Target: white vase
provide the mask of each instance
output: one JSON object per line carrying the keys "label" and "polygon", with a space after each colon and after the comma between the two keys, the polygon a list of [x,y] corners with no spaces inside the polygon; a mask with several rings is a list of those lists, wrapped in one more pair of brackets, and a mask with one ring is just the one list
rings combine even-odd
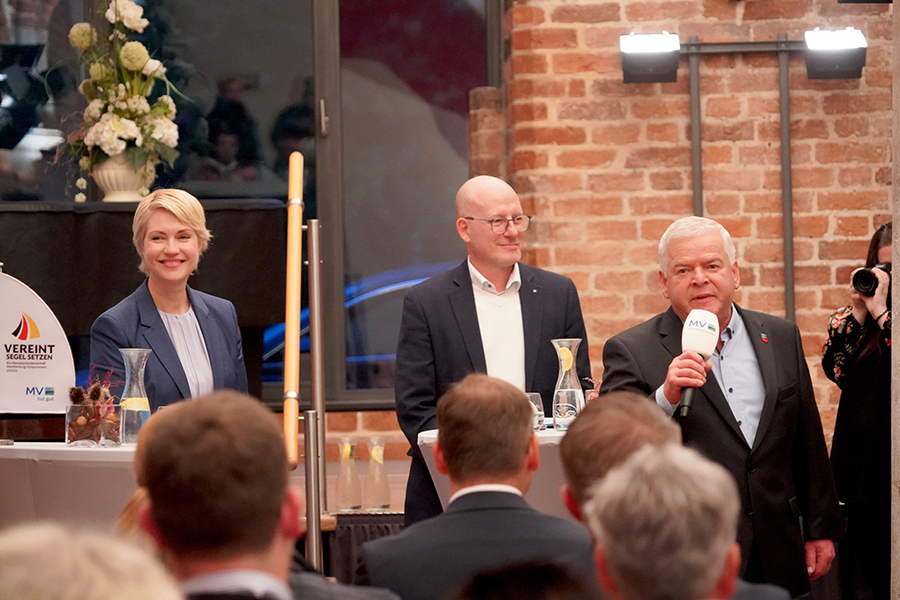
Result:
{"label": "white vase", "polygon": [[144,175],[132,167],[123,154],[118,154],[93,167],[91,174],[98,187],[104,192],[103,201],[110,202],[139,202],[142,198],[140,192],[141,188],[146,187],[149,183]]}

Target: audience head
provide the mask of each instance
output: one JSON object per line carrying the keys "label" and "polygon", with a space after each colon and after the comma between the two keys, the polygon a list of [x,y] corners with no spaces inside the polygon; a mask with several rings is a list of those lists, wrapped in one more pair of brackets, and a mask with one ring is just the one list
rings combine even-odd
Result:
{"label": "audience head", "polygon": [[604,477],[610,469],[620,464],[633,453],[647,444],[681,443],[681,429],[651,401],[637,393],[626,391],[616,391],[599,397],[588,404],[569,427],[560,444],[560,453],[566,484],[563,494],[566,504],[576,517],[580,517],[580,508],[587,500],[590,486]]}
{"label": "audience head", "polygon": [[202,206],[198,200],[188,192],[177,189],[158,189],[144,197],[137,207],[133,220],[133,243],[142,259],[139,268],[144,274],[149,274],[148,267],[144,262],[143,251],[151,215],[157,210],[166,210],[176,217],[181,223],[194,232],[199,244],[200,255],[205,251],[212,236],[210,231],[206,227],[205,214]]}
{"label": "audience head", "polygon": [[74,530],[55,523],[32,523],[11,528],[0,533],[0,600],[179,600],[183,598],[173,578],[152,554],[127,542],[108,535],[86,530]]}
{"label": "audience head", "polygon": [[152,434],[140,440],[143,450],[142,480],[148,492],[150,503],[144,526],[168,554],[183,562],[204,559],[222,559],[267,553],[278,538],[294,539],[299,535],[300,497],[286,485],[288,469],[281,429],[270,411],[255,399],[234,391],[222,390],[180,404],[177,409],[168,409],[154,415],[155,423]]}
{"label": "audience head", "polygon": [[575,574],[564,566],[552,563],[526,563],[501,568],[476,575],[456,596],[454,600],[599,600],[597,588]]}
{"label": "audience head", "polygon": [[438,441],[435,452],[440,454],[439,465],[443,464],[452,482],[471,484],[502,480],[537,468],[537,447],[533,429],[533,409],[523,392],[507,382],[481,374],[471,374],[451,387],[437,402]]}
{"label": "audience head", "polygon": [[698,600],[706,598],[728,598],[733,592],[741,557],[735,538],[740,505],[736,486],[731,476],[722,466],[707,459],[694,450],[674,444],[659,446],[647,446],[639,450],[592,487],[590,499],[584,507],[584,515],[595,540],[595,554],[601,586],[614,597],[626,600]]}
{"label": "audience head", "polygon": [[510,268],[520,260],[524,229],[507,221],[505,232],[495,234],[491,224],[483,219],[502,218],[509,219],[523,215],[521,203],[514,189],[501,179],[489,176],[477,176],[467,181],[459,190],[456,197],[457,231],[464,242],[471,261],[483,275],[486,270]]}

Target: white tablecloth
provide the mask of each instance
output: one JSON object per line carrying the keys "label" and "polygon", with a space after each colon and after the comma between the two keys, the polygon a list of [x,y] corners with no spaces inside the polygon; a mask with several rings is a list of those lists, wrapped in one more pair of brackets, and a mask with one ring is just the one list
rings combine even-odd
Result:
{"label": "white tablecloth", "polygon": [[123,446],[112,448],[87,448],[69,447],[62,443],[28,442],[16,442],[11,446],[0,446],[0,480],[2,487],[0,494],[0,527],[36,520],[52,519],[74,525],[109,528],[115,524],[119,514],[136,489],[135,477],[132,468],[134,446]]}
{"label": "white tablecloth", "polygon": [[[37,520],[54,520],[72,525],[111,529],[117,521],[120,513],[137,488],[132,466],[134,446],[123,446],[112,448],[90,448],[68,447],[64,443],[16,442],[11,446],[0,446],[0,528],[15,524]],[[391,488],[392,510],[402,510],[409,459],[384,461]],[[334,493],[339,466],[337,462],[329,462],[326,469],[327,500],[330,510],[334,510]],[[305,472],[302,464],[288,475],[291,484],[305,490]],[[357,466],[361,486],[365,479],[367,465],[361,462]]]}
{"label": "white tablecloth", "polygon": [[[572,519],[562,500],[560,489],[565,482],[559,454],[559,444],[565,432],[551,429],[538,432],[540,455],[540,464],[525,498],[532,507],[546,513]],[[445,509],[450,496],[448,477],[437,471],[433,456],[433,447],[437,437],[437,430],[420,432],[417,439],[418,445],[422,452],[442,503]]]}

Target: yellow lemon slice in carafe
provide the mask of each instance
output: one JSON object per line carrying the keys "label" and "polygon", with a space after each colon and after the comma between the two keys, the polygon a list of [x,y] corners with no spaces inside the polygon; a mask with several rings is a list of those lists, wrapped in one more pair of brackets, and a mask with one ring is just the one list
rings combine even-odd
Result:
{"label": "yellow lemon slice in carafe", "polygon": [[346,443],[342,445],[342,459],[340,460],[347,461],[350,459],[351,451],[351,443]]}
{"label": "yellow lemon slice in carafe", "polygon": [[374,446],[371,451],[371,456],[372,460],[379,464],[383,463],[384,459],[384,446]]}
{"label": "yellow lemon slice in carafe", "polygon": [[561,361],[561,366],[563,371],[567,371],[571,369],[574,361],[574,357],[571,351],[568,348],[562,347],[558,349],[558,355]]}
{"label": "yellow lemon slice in carafe", "polygon": [[141,397],[134,397],[121,400],[121,404],[122,410],[126,410],[149,411],[150,409],[148,399]]}

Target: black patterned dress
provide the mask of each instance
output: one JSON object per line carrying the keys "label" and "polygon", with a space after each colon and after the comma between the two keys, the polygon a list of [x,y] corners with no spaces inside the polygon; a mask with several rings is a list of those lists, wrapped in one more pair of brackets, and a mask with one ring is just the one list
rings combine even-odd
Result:
{"label": "black patterned dress", "polygon": [[870,315],[863,324],[858,323],[852,315],[851,307],[844,307],[831,316],[822,364],[826,375],[842,389],[832,444],[831,461],[839,496],[847,516],[847,538],[840,546],[840,569],[845,599],[890,598],[891,490],[891,444],[890,440],[891,368],[891,315],[889,311],[881,330]]}

